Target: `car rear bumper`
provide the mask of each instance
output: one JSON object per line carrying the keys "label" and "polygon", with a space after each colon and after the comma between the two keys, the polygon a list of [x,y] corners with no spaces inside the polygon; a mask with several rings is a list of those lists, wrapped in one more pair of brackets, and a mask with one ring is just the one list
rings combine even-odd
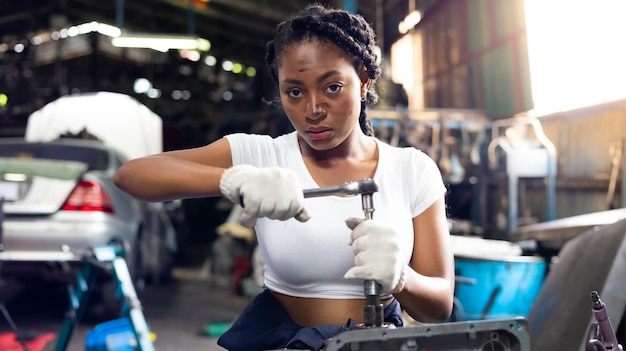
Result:
{"label": "car rear bumper", "polygon": [[[60,257],[60,255],[50,255],[46,253],[46,260],[41,252],[4,252],[0,253],[0,261],[2,265],[2,269],[0,272],[0,277],[5,280],[11,280],[23,282],[36,281],[75,283],[76,276],[81,270],[84,263],[80,260],[73,257],[68,260],[68,257]],[[34,256],[38,260],[31,260]]]}
{"label": "car rear bumper", "polygon": [[11,261],[24,262],[76,262],[81,261],[81,255],[73,252],[64,252],[60,251],[56,252],[48,251],[19,250],[15,251],[6,251],[0,252],[0,261],[3,262]]}
{"label": "car rear bumper", "polygon": [[45,252],[59,259],[72,257],[64,254],[70,252],[80,254],[92,247],[106,245],[114,241],[122,241],[134,244],[137,228],[130,223],[121,221],[114,217],[99,213],[95,213],[87,215],[81,214],[80,216],[71,214],[54,216],[46,218],[30,218],[26,217],[12,218],[6,218],[4,222],[4,233],[2,240],[4,251],[10,255],[10,252],[22,252],[14,257],[21,258],[29,252],[34,253],[33,260],[43,255],[42,260],[45,260]]}
{"label": "car rear bumper", "polygon": [[130,224],[103,214],[96,214],[90,215],[80,220],[71,215],[56,217],[55,220],[31,218],[6,218],[3,225],[4,233],[2,240],[4,250],[0,252],[0,277],[5,279],[28,280],[34,279],[72,281],[86,259],[93,257],[90,250],[95,247],[109,245],[114,242],[134,245],[137,230]]}

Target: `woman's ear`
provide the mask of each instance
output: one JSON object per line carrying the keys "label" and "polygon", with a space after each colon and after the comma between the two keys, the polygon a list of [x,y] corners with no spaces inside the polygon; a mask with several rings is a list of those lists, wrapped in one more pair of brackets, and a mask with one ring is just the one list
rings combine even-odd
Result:
{"label": "woman's ear", "polygon": [[359,77],[361,82],[361,98],[365,98],[366,94],[369,89],[371,85],[371,80],[365,67],[362,65],[359,73]]}

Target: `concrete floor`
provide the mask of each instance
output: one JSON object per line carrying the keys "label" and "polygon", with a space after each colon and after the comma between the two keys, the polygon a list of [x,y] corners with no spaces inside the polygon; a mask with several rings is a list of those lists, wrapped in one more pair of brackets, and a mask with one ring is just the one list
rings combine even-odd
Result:
{"label": "concrete floor", "polygon": [[[203,276],[200,268],[175,268],[174,273],[174,281],[166,285],[147,285],[140,297],[143,307],[145,319],[156,336],[154,346],[157,351],[180,351],[199,350],[210,351],[225,350],[216,344],[216,338],[202,333],[210,322],[231,322],[245,306],[250,297],[234,295],[228,287],[220,287]],[[10,294],[14,296],[6,302],[6,307],[22,335],[33,337],[41,336],[48,333],[59,335],[67,302],[67,295],[62,291],[51,291],[44,288],[25,289],[6,284],[0,287],[0,292],[14,290]],[[101,321],[90,321],[85,319],[74,330],[67,351],[85,351],[85,334]],[[0,323],[0,332],[12,331],[9,324],[4,318]],[[56,339],[47,343],[45,351],[55,351]]]}

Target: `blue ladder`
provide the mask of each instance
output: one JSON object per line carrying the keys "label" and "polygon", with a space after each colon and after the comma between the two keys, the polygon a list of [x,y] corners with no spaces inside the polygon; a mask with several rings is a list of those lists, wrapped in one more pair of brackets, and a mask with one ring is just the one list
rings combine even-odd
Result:
{"label": "blue ladder", "polygon": [[81,271],[76,276],[76,283],[68,288],[70,302],[62,326],[56,346],[54,351],[64,351],[68,345],[75,327],[79,324],[85,312],[88,300],[97,280],[98,274],[103,270],[112,270],[117,281],[118,289],[123,300],[122,315],[128,316],[137,344],[137,351],[154,351],[154,346],[150,337],[150,333],[133,282],[124,257],[124,250],[119,245],[107,245],[94,247],[82,257],[84,264]]}

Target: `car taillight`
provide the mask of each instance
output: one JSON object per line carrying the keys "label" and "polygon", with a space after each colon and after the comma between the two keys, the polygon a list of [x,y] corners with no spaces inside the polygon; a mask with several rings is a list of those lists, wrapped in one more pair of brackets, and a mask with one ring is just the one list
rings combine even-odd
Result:
{"label": "car taillight", "polygon": [[98,183],[81,180],[76,186],[61,208],[61,210],[72,211],[94,211],[98,212],[114,213],[113,207],[108,196]]}

